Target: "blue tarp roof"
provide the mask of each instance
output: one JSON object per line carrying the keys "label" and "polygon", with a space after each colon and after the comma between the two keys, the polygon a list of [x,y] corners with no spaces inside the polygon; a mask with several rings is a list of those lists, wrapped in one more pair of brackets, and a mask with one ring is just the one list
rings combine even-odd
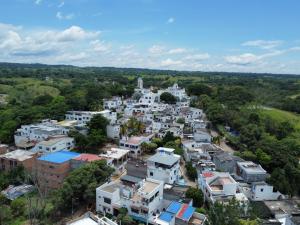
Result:
{"label": "blue tarp roof", "polygon": [[164,212],[160,214],[159,219],[160,219],[167,222],[171,222],[172,218],[173,218],[173,214],[166,212]]}
{"label": "blue tarp roof", "polygon": [[182,204],[178,202],[172,202],[169,206],[166,211],[172,213],[176,215],[181,208],[181,206]]}
{"label": "blue tarp roof", "polygon": [[47,162],[58,163],[63,163],[71,159],[80,155],[81,154],[73,152],[65,151],[59,151],[57,152],[52,153],[45,155],[44,155],[38,158],[38,160],[49,161]]}
{"label": "blue tarp roof", "polygon": [[195,210],[195,208],[190,206],[185,210],[185,211],[181,217],[181,219],[186,220],[184,221],[189,221],[193,214]]}

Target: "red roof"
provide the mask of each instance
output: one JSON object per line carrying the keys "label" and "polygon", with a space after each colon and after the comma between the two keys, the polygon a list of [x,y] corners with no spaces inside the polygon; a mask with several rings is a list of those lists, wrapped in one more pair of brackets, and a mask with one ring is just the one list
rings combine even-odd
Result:
{"label": "red roof", "polygon": [[177,215],[177,217],[182,218],[182,217],[189,205],[185,204],[184,204],[181,209]]}
{"label": "red roof", "polygon": [[202,175],[206,178],[214,176],[214,173],[210,172],[203,172]]}
{"label": "red roof", "polygon": [[91,154],[83,153],[85,154],[81,154],[77,157],[73,159],[76,160],[77,160],[90,162],[100,160],[104,158],[97,156],[99,155]]}

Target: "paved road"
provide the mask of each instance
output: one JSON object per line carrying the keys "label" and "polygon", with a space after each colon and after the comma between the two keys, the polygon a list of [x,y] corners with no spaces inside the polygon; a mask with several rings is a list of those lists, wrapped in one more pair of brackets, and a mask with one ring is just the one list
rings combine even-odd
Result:
{"label": "paved road", "polygon": [[193,187],[197,187],[197,186],[196,182],[194,182],[188,179],[190,178],[187,177],[185,165],[185,161],[184,160],[180,161],[182,162],[180,165],[180,169],[181,173],[184,178],[186,185]]}
{"label": "paved road", "polygon": [[[223,150],[227,152],[234,153],[235,151],[232,147],[226,144],[226,142],[225,138],[222,138],[220,142],[220,146]],[[212,137],[215,137],[219,135],[220,134],[216,131],[215,130],[211,130],[211,133]]]}

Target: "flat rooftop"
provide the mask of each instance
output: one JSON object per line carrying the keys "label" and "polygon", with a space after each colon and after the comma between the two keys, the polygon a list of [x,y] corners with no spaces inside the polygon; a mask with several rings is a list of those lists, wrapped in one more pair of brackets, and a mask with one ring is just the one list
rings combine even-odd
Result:
{"label": "flat rooftop", "polygon": [[74,140],[73,138],[65,136],[65,137],[54,138],[49,140],[39,142],[38,145],[51,146],[63,140],[70,141]]}
{"label": "flat rooftop", "polygon": [[126,142],[126,143],[136,145],[140,144],[142,141],[143,143],[144,137],[138,136],[132,136],[134,137],[130,137]]}
{"label": "flat rooftop", "polygon": [[111,148],[111,150],[108,150],[105,154],[101,154],[98,156],[102,157],[107,158],[119,159],[121,158],[130,152],[129,150],[118,148]]}
{"label": "flat rooftop", "polygon": [[78,122],[75,120],[65,120],[58,122],[58,124],[64,127],[73,126],[77,124]]}
{"label": "flat rooftop", "polygon": [[159,152],[170,152],[171,153],[175,151],[175,149],[173,148],[159,147],[159,149],[158,147],[156,151]]}
{"label": "flat rooftop", "polygon": [[300,203],[300,201],[298,200],[280,200],[276,201],[264,201],[264,203],[269,209],[272,213],[280,212],[284,212],[290,214],[300,214],[300,207],[298,206]]}
{"label": "flat rooftop", "polygon": [[32,158],[35,154],[35,153],[28,151],[17,149],[19,150],[17,150],[10,152],[0,155],[0,158],[13,159],[13,160],[22,161]]}
{"label": "flat rooftop", "polygon": [[145,180],[142,186],[139,190],[140,191],[143,193],[148,194],[152,192],[158,187],[159,187],[160,183],[154,182],[148,179],[146,180]]}
{"label": "flat rooftop", "polygon": [[94,220],[90,218],[83,218],[81,219],[76,221],[69,224],[70,225],[99,225],[97,224],[99,223]]}
{"label": "flat rooftop", "polygon": [[121,177],[120,180],[125,182],[136,183],[134,184],[141,182],[142,180],[142,179],[137,177],[128,175],[125,175]]}
{"label": "flat rooftop", "polygon": [[259,173],[264,174],[267,172],[258,164],[256,164],[250,161],[245,161],[247,162],[238,162],[237,164],[242,168],[248,173]]}
{"label": "flat rooftop", "polygon": [[63,163],[72,159],[79,156],[80,154],[75,152],[63,151],[60,151],[56,152],[44,155],[38,158],[38,160],[45,161],[53,163],[58,163],[56,164]]}
{"label": "flat rooftop", "polygon": [[147,159],[147,161],[149,161],[162,164],[166,165],[171,166],[177,162],[179,161],[180,157],[172,155],[169,155],[161,153],[156,153],[156,154]]}
{"label": "flat rooftop", "polygon": [[100,160],[104,159],[103,158],[98,156],[99,155],[84,153],[82,154],[81,154],[78,156],[72,159],[75,159],[73,160],[83,161],[90,162]]}
{"label": "flat rooftop", "polygon": [[65,114],[79,114],[92,115],[99,114],[103,111],[69,111]]}
{"label": "flat rooftop", "polygon": [[120,187],[120,184],[116,183],[111,183],[113,184],[110,184],[102,188],[101,189],[101,190],[106,192],[113,193]]}

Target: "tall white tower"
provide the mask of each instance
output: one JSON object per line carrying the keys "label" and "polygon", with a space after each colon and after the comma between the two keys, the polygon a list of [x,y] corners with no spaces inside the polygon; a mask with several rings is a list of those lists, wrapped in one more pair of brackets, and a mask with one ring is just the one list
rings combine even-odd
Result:
{"label": "tall white tower", "polygon": [[143,81],[141,77],[139,77],[138,80],[138,87],[139,89],[143,89]]}

